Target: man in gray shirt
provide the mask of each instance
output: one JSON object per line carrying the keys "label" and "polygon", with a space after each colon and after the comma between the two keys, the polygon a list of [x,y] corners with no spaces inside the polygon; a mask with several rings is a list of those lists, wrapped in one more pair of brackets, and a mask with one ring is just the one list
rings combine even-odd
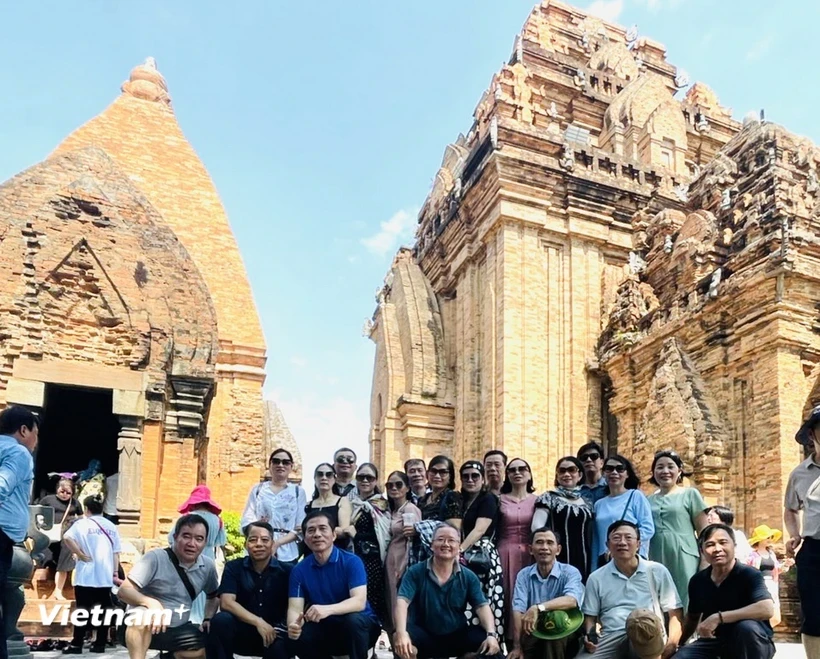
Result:
{"label": "man in gray shirt", "polygon": [[[197,514],[186,514],[176,522],[173,548],[150,550],[137,562],[120,588],[118,595],[123,602],[130,605],[129,610],[151,611],[151,619],[143,619],[144,624],[126,626],[126,644],[131,659],[145,659],[148,649],[173,652],[177,659],[203,659],[205,655],[205,636],[210,620],[217,608],[218,577],[214,561],[202,555],[208,532],[207,521]],[[192,602],[201,591],[208,594],[203,625],[199,627],[189,621]]]}

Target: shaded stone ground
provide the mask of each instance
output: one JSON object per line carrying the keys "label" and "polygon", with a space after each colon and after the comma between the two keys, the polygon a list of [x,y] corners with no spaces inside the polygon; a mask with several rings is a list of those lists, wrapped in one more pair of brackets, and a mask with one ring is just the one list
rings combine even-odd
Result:
{"label": "shaded stone ground", "polygon": [[[777,644],[777,651],[775,655],[777,659],[805,659],[806,655],[801,645],[790,643],[785,644]],[[96,659],[128,659],[128,652],[123,648],[119,647],[103,654],[95,655],[86,652],[83,656],[93,657]],[[60,652],[36,652],[32,654],[33,659],[56,659],[64,657]],[[392,653],[385,651],[377,651],[377,659],[392,659]],[[159,653],[152,651],[148,653],[148,659],[156,659]],[[239,655],[235,656],[239,659]]]}

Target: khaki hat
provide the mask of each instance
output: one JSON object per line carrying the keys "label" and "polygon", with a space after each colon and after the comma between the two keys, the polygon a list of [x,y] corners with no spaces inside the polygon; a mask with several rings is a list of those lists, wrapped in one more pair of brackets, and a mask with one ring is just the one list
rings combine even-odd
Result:
{"label": "khaki hat", "polygon": [[628,617],[626,623],[626,633],[634,652],[642,659],[655,659],[660,656],[665,645],[663,622],[652,611],[645,609],[635,609]]}

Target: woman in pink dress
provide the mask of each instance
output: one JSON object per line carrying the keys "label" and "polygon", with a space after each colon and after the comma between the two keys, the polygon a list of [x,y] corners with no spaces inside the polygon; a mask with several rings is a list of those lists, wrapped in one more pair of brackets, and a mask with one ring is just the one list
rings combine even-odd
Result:
{"label": "woman in pink dress", "polygon": [[[530,466],[524,459],[515,458],[506,465],[506,477],[501,489],[500,502],[498,551],[500,555],[502,568],[507,621],[512,619],[512,606],[514,586],[518,572],[533,562],[529,549],[530,529],[535,507],[536,498]],[[508,623],[505,628],[511,630],[512,626]]]}
{"label": "woman in pink dress", "polygon": [[393,631],[393,612],[395,608],[399,583],[408,565],[408,554],[412,541],[413,525],[421,521],[421,511],[410,501],[411,491],[408,477],[404,472],[394,471],[388,476],[385,487],[388,500],[388,509],[391,515],[390,539],[385,558],[385,569],[387,614],[384,623],[387,630]]}

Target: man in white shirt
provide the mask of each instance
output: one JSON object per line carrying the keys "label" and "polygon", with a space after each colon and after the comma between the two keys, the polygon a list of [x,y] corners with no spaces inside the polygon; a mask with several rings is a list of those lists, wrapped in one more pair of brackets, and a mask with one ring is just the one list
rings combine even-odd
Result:
{"label": "man in white shirt", "polygon": [[[98,604],[103,610],[111,608],[111,590],[119,569],[120,539],[116,526],[102,516],[103,508],[102,500],[97,496],[89,496],[83,501],[84,517],[73,524],[63,535],[63,542],[66,548],[77,556],[74,580],[74,585],[77,610],[89,611]],[[89,618],[89,625],[96,629],[96,639],[90,650],[94,653],[105,653],[108,630],[104,614]],[[85,626],[74,625],[72,645],[63,652],[66,654],[81,654],[86,630]]]}

